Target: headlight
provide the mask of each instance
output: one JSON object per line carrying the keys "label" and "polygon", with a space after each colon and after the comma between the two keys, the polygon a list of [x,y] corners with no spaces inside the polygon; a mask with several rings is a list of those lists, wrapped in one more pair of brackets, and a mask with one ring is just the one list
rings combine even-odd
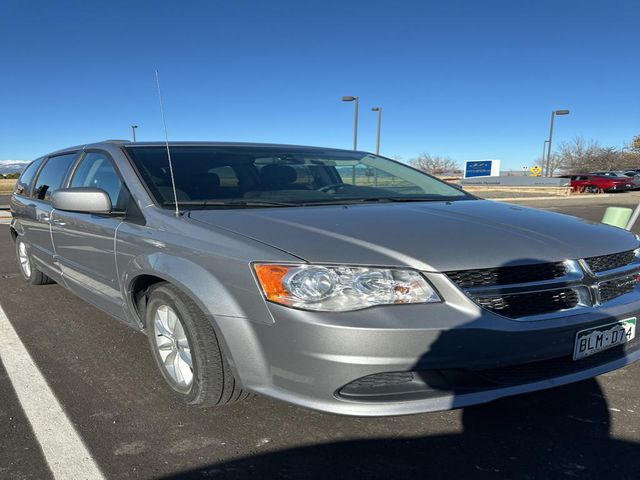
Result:
{"label": "headlight", "polygon": [[423,276],[414,270],[364,267],[299,265],[254,264],[254,268],[262,290],[267,300],[288,306],[307,310],[322,311],[352,311],[376,305],[424,303],[440,302],[440,298],[434,289]]}

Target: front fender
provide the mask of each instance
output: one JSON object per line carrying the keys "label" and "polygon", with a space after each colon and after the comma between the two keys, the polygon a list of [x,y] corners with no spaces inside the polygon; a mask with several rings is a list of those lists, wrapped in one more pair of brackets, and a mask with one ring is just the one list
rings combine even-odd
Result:
{"label": "front fender", "polygon": [[137,278],[143,275],[152,275],[163,279],[179,288],[191,297],[208,317],[236,317],[270,324],[274,322],[273,318],[260,294],[248,264],[245,268],[246,272],[235,272],[232,283],[223,282],[209,270],[190,260],[162,252],[155,252],[150,254],[137,257],[130,262],[128,267],[122,275],[123,294],[127,301],[129,307],[135,311],[135,302],[133,298],[133,286]]}
{"label": "front fender", "polygon": [[17,219],[13,218],[12,219],[10,223],[10,229],[12,229],[15,233],[15,234],[19,236],[23,236],[25,232],[24,233],[24,228],[21,223]]}

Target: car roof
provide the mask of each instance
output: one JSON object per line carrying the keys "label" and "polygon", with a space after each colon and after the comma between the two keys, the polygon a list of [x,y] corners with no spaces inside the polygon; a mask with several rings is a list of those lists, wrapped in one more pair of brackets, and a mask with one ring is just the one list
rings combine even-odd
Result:
{"label": "car roof", "polygon": [[[320,151],[348,152],[353,154],[354,150],[341,149],[337,148],[288,144],[255,143],[247,142],[197,141],[170,141],[169,146],[176,146],[223,147],[255,147],[293,149],[300,149]],[[71,151],[75,151],[92,148],[98,148],[108,146],[115,146],[131,148],[140,147],[162,147],[166,146],[166,141],[133,142],[129,140],[110,139],[93,143],[83,144],[65,148],[49,153],[49,156]],[[370,152],[356,150],[357,153],[367,154]]]}

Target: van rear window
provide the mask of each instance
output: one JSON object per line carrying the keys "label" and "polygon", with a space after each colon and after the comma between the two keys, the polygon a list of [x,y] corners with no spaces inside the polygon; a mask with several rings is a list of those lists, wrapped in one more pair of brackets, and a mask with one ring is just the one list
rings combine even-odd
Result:
{"label": "van rear window", "polygon": [[71,154],[61,155],[49,158],[41,170],[37,180],[34,195],[37,198],[41,200],[50,201],[51,194],[62,186],[63,181],[66,175],[77,156],[76,152]]}
{"label": "van rear window", "polygon": [[16,183],[15,192],[16,194],[28,196],[30,195],[31,185],[33,179],[44,159],[40,158],[35,160],[27,166],[20,176]]}

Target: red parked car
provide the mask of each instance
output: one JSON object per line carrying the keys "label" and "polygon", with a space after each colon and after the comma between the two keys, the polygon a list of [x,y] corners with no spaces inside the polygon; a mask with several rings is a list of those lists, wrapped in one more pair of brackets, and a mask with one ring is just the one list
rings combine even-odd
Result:
{"label": "red parked car", "polygon": [[615,191],[624,191],[631,190],[635,188],[632,178],[626,178],[612,177],[589,174],[582,174],[580,175],[574,175],[570,177],[571,181],[571,186],[574,191],[582,191],[591,193],[595,193],[601,190],[606,192]]}

